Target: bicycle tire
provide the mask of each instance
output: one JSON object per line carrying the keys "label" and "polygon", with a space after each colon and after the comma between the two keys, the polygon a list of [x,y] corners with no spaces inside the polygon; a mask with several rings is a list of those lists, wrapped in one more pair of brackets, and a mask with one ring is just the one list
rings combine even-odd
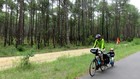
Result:
{"label": "bicycle tire", "polygon": [[112,62],[111,65],[111,67],[114,67],[114,62]]}
{"label": "bicycle tire", "polygon": [[90,64],[89,69],[89,73],[92,78],[94,76],[96,72],[96,68],[97,64],[96,60],[93,60]]}

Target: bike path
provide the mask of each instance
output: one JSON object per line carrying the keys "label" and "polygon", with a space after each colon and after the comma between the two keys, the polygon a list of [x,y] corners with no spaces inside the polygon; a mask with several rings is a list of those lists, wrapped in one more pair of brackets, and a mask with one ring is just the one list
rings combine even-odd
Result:
{"label": "bike path", "polygon": [[113,67],[109,67],[103,72],[100,71],[100,70],[95,73],[95,76],[92,77],[88,74],[78,79],[140,79],[140,52],[139,52],[137,53],[136,53],[121,60],[117,62],[115,62],[115,66]]}

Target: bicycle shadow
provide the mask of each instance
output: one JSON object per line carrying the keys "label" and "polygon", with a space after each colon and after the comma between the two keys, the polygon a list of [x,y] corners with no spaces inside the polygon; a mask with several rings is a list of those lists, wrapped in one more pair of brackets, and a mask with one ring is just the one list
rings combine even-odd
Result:
{"label": "bicycle shadow", "polygon": [[[112,66],[114,67],[109,66],[103,71],[100,70],[100,69],[96,71],[95,76],[101,76],[111,74],[114,69],[118,67],[116,66]],[[94,77],[94,76],[93,75],[93,77]]]}
{"label": "bicycle shadow", "polygon": [[117,64],[116,66],[115,64],[114,67],[109,66],[103,71],[100,70],[100,69],[96,71],[95,75],[92,77],[90,75],[84,76],[78,79],[102,79],[106,78],[106,76],[113,74],[114,75],[115,74],[114,71],[117,67],[118,68]]}

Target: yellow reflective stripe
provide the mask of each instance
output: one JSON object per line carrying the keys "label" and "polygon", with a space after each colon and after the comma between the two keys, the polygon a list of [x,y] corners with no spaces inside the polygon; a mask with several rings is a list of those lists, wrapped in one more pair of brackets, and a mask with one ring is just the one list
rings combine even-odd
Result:
{"label": "yellow reflective stripe", "polygon": [[102,39],[102,42],[101,49],[105,48],[104,47],[104,39]]}

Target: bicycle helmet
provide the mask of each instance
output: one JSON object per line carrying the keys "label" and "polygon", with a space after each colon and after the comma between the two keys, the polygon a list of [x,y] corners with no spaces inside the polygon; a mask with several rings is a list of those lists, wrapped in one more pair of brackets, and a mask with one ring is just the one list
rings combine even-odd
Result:
{"label": "bicycle helmet", "polygon": [[95,38],[97,39],[101,38],[101,35],[100,34],[96,34]]}

